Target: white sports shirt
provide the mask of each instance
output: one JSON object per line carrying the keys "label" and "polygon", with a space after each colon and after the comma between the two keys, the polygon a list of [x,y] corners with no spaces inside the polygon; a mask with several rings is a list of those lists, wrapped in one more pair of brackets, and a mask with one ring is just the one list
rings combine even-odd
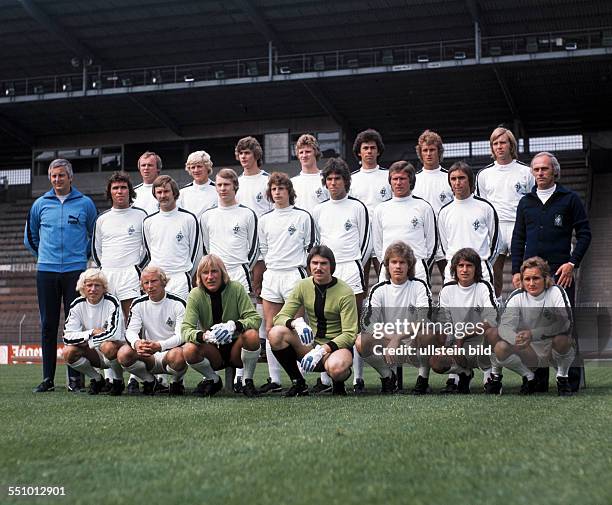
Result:
{"label": "white sports shirt", "polygon": [[204,211],[217,204],[218,196],[213,182],[209,180],[206,184],[197,184],[193,181],[180,189],[180,195],[176,205],[189,211],[199,218]]}
{"label": "white sports shirt", "polygon": [[144,209],[149,216],[159,210],[159,203],[153,194],[153,184],[146,184],[142,183],[135,186],[134,189],[136,193],[136,197],[134,200],[133,205],[140,208]]}
{"label": "white sports shirt", "polygon": [[[76,345],[83,342],[87,342],[90,348],[97,348],[106,341],[122,341],[124,337],[124,327],[123,314],[119,301],[107,292],[97,304],[92,304],[83,296],[78,297],[71,303],[69,314],[65,324],[63,340],[65,345]],[[106,331],[95,336],[90,335],[93,329],[101,328]]]}
{"label": "white sports shirt", "polygon": [[133,206],[125,209],[112,208],[98,215],[94,228],[92,243],[92,256],[98,267],[107,268],[125,268],[137,265],[141,267],[146,259],[146,251],[143,240],[143,221],[148,215],[143,209]]}
{"label": "white sports shirt", "polygon": [[420,197],[427,201],[433,208],[437,216],[442,206],[446,205],[453,200],[453,194],[448,181],[448,171],[440,166],[436,169],[430,170],[421,169],[416,174],[416,182],[415,187],[412,192],[413,195]]}
{"label": "white sports shirt", "polygon": [[311,213],[315,206],[328,200],[329,196],[328,190],[323,186],[320,172],[313,174],[302,172],[291,179],[296,194],[295,203],[296,207],[301,208]]}
{"label": "white sports shirt", "polygon": [[349,195],[354,197],[364,203],[368,209],[371,218],[376,207],[381,203],[391,199],[392,193],[388,178],[388,170],[378,166],[373,169],[363,169],[352,172]]}
{"label": "white sports shirt", "polygon": [[497,320],[498,314],[497,310],[498,304],[491,284],[487,280],[482,280],[465,287],[461,286],[457,281],[452,281],[443,285],[439,295],[439,301],[440,311],[437,319],[441,322],[470,322],[475,323],[487,320],[491,326],[497,326]]}
{"label": "white sports shirt", "polygon": [[257,175],[247,175],[243,174],[238,178],[239,184],[239,188],[236,194],[237,201],[255,211],[258,218],[266,212],[272,210],[273,204],[268,200],[266,195],[269,176],[267,172],[261,170]]}

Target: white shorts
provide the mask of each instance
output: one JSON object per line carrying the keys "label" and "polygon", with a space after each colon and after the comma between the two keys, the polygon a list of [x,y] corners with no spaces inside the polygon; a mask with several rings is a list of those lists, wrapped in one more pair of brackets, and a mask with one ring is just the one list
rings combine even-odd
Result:
{"label": "white shorts", "polygon": [[181,272],[183,273],[167,274],[169,279],[168,283],[166,286],[166,291],[174,294],[180,297],[184,300],[187,300],[188,295],[191,289],[191,278],[189,273]]}
{"label": "white shorts", "polygon": [[[427,267],[426,261],[421,259],[417,259],[415,266],[415,278],[419,279],[423,281],[430,287],[431,287],[429,275],[429,270]],[[379,277],[379,283],[387,280],[386,274],[386,270],[385,266],[381,264],[381,267]]]}
{"label": "white shorts", "polygon": [[239,282],[242,284],[248,294],[252,294],[251,274],[246,265],[241,265],[231,268],[227,268],[228,273],[231,280]]}
{"label": "white shorts", "polygon": [[439,242],[435,252],[434,259],[434,263],[436,263],[441,260],[445,260],[445,255],[443,251],[440,243]]}
{"label": "white shorts", "polygon": [[[492,269],[488,262],[489,261],[481,260],[482,274],[483,279],[487,281],[493,285],[493,274]],[[450,282],[450,281],[454,280],[450,273],[450,269],[451,261],[449,260],[446,265],[444,272],[444,283]]]}
{"label": "white shorts", "polygon": [[129,266],[131,267],[119,268],[102,268],[102,271],[105,275],[108,281],[109,293],[115,296],[120,301],[132,299],[139,297],[141,293],[140,286],[140,273],[136,266]]}
{"label": "white shorts", "polygon": [[363,293],[365,289],[365,282],[362,264],[357,260],[353,261],[349,261],[337,264],[333,275],[347,283],[353,291],[355,295]]}
{"label": "white shorts", "polygon": [[499,222],[498,233],[498,251],[497,251],[499,255],[511,255],[511,246],[512,236],[514,228],[515,222]]}
{"label": "white shorts", "polygon": [[306,269],[302,267],[298,267],[291,270],[271,270],[267,269],[263,274],[263,281],[262,285],[261,298],[269,302],[276,303],[284,303],[292,290],[299,281],[307,277]]}

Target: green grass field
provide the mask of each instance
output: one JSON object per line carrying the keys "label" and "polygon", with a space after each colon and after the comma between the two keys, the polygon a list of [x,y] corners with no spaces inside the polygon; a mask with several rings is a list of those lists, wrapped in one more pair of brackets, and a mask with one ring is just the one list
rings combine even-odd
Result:
{"label": "green grass field", "polygon": [[[386,398],[373,394],[380,384],[369,368],[365,379],[373,393],[362,397],[316,397],[283,399],[273,395],[252,400],[225,394],[208,400],[194,397],[114,397],[68,393],[62,386],[52,393],[36,395],[29,390],[41,380],[38,366],[0,366],[1,427],[0,452],[0,503],[159,504],[370,504],[379,503],[442,504],[612,504],[612,450],[612,369],[593,367],[587,369],[588,389],[575,398],[557,398],[556,392],[527,398],[516,395],[519,382],[509,371],[504,378],[506,395],[491,398],[480,393],[480,376],[472,383],[476,394],[460,397],[394,395]],[[64,486],[66,497],[7,497],[9,485],[42,486]],[[191,371],[185,382],[189,389],[195,385],[198,377]],[[406,369],[406,381],[411,387],[416,371]],[[431,384],[438,390],[445,379],[435,376]],[[64,367],[58,367],[57,379],[63,385]],[[258,372],[257,385],[264,380],[264,365]]]}

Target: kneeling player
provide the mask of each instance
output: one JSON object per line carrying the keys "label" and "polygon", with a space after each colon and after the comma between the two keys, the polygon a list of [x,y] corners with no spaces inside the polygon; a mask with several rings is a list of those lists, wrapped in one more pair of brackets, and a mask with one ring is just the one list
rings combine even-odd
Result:
{"label": "kneeling player", "polygon": [[[312,247],[307,259],[311,276],[298,282],[274,320],[274,325],[268,336],[272,351],[289,376],[292,381],[292,386],[283,396],[300,396],[308,394],[308,388],[297,363],[300,358],[302,369],[306,372],[327,372],[333,382],[333,394],[345,395],[344,381],[351,375],[352,351],[358,329],[357,307],[352,289],[344,282],[334,277],[335,259],[331,249],[323,245]],[[306,324],[303,318],[294,319],[295,315],[303,307],[313,327]]]}
{"label": "kneeling player", "polygon": [[165,290],[169,278],[161,268],[154,266],[147,266],[141,274],[141,285],[145,295],[134,300],[131,307],[129,320],[126,332],[127,343],[119,351],[118,360],[126,370],[144,381],[143,394],[153,395],[155,387],[155,374],[169,374],[173,376],[168,388],[171,395],[182,395],[184,391],[182,379],[187,370],[182,348],[183,341],[180,330],[185,311],[185,301],[180,297]]}
{"label": "kneeling player", "polygon": [[111,370],[113,380],[110,392],[113,395],[120,395],[124,389],[121,367],[117,361],[117,353],[123,340],[123,318],[120,303],[116,298],[108,293],[108,282],[104,274],[97,269],[89,269],[80,274],[76,287],[81,296],[75,299],[71,305],[65,327],[63,356],[69,366],[91,378],[88,392],[95,395],[101,391],[105,384],[104,377],[93,367]]}
{"label": "kneeling player", "polygon": [[510,295],[500,322],[499,331],[500,340],[496,343],[491,360],[493,367],[492,377],[501,392],[501,367],[507,367],[522,376],[523,383],[520,394],[532,394],[535,390],[534,372],[529,368],[546,367],[551,364],[557,367],[557,387],[559,396],[571,396],[572,392],[568,380],[568,372],[575,355],[571,333],[571,310],[567,294],[563,288],[553,283],[548,264],[540,257],[533,257],[524,261],[520,270],[522,288],[515,291]]}
{"label": "kneeling player", "polygon": [[439,297],[439,310],[437,319],[446,329],[446,346],[456,352],[430,358],[433,371],[443,374],[459,374],[458,385],[452,378],[448,379],[446,387],[439,392],[445,394],[459,393],[470,394],[469,384],[474,375],[473,369],[480,368],[487,374],[491,367],[489,358],[484,351],[493,335],[497,324],[497,303],[491,284],[482,278],[481,257],[472,248],[462,248],[454,254],[451,261],[450,272],[453,279],[442,287]]}
{"label": "kneeling player", "polygon": [[236,281],[231,281],[223,261],[217,255],[209,254],[202,258],[197,269],[197,287],[193,288],[188,296],[186,312],[181,331],[185,340],[184,353],[187,363],[205,377],[194,390],[197,396],[212,396],[222,388],[222,381],[216,371],[231,366],[243,369],[244,385],[242,391],[247,397],[253,397],[259,394],[253,383],[253,376],[261,348],[258,329],[261,323],[261,319],[242,284]]}
{"label": "kneeling player", "polygon": [[[385,252],[383,262],[388,280],[376,284],[370,291],[363,321],[364,330],[357,340],[356,346],[366,362],[378,371],[382,381],[381,394],[394,393],[397,389],[397,378],[390,365],[403,361],[396,357],[408,355],[411,364],[418,367],[419,372],[413,394],[420,395],[428,393],[429,359],[423,349],[438,344],[435,335],[423,332],[420,325],[428,320],[431,309],[431,295],[426,282],[415,277],[415,266],[417,261],[411,247],[402,241],[395,241],[389,245]],[[382,334],[382,328],[390,324],[393,329]]]}

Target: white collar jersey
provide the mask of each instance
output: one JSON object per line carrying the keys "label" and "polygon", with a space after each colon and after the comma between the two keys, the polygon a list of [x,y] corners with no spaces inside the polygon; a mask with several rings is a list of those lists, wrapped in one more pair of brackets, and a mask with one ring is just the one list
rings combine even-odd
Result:
{"label": "white collar jersey", "polygon": [[501,339],[513,341],[519,331],[531,330],[533,340],[541,340],[565,333],[571,335],[572,314],[568,297],[564,289],[557,285],[553,285],[538,296],[534,297],[522,289],[515,290],[509,297],[500,321],[499,332]]}
{"label": "white collar jersey", "polygon": [[446,205],[440,210],[438,218],[438,229],[441,246],[445,254],[446,259],[450,262],[454,254],[461,248],[469,247],[475,250],[484,262],[496,256],[498,236],[498,219],[496,211],[490,203],[481,197],[470,195],[467,199],[461,200],[456,199]]}
{"label": "white collar jersey", "polygon": [[531,173],[529,166],[517,160],[513,161],[503,166],[495,162],[482,169],[477,175],[477,194],[490,202],[496,210],[500,221],[514,223],[518,204],[521,198],[530,192],[535,183],[535,179]]}
{"label": "white collar jersey", "polygon": [[362,169],[355,171],[351,174],[351,182],[349,194],[364,203],[368,209],[370,217],[372,217],[375,209],[380,203],[390,200],[392,196],[391,188],[388,179],[388,170],[378,166],[373,169]]}
{"label": "white collar jersey", "polygon": [[200,233],[197,218],[190,212],[180,208],[176,208],[168,212],[160,211],[149,216],[143,221],[143,233],[144,241],[150,260],[150,264],[161,267],[169,276],[179,273],[189,273],[196,267],[200,245]]}
{"label": "white collar jersey", "polygon": [[143,222],[148,215],[143,209],[133,206],[125,209],[112,208],[98,215],[94,228],[92,243],[92,256],[97,266],[107,269],[112,268],[127,268],[135,265],[142,267],[146,257],[146,250],[144,246],[142,230]]}
{"label": "white collar jersey", "polygon": [[258,218],[266,212],[272,210],[273,204],[268,200],[266,195],[269,176],[267,172],[261,170],[257,175],[247,175],[243,174],[239,176],[239,188],[236,194],[237,201],[255,211]]}
{"label": "white collar jersey", "polygon": [[443,285],[439,295],[439,305],[440,309],[437,320],[441,322],[450,322],[454,323],[469,322],[476,323],[486,321],[492,326],[497,326],[498,310],[498,306],[494,291],[490,283],[485,280],[481,280],[467,287],[463,287],[456,281],[452,281]]}
{"label": "white collar jersey", "polygon": [[292,177],[291,180],[296,194],[295,203],[296,207],[301,208],[311,213],[315,206],[328,200],[329,196],[328,190],[322,184],[320,171],[314,174],[306,173],[302,172],[296,176]]}
{"label": "white collar jersey", "polygon": [[320,236],[320,243],[330,247],[335,255],[336,264],[350,261],[359,261],[363,264],[370,255],[371,247],[371,226],[368,212],[366,206],[359,200],[351,196],[347,196],[339,200],[331,199],[319,205],[312,211],[312,215],[318,227]]}
{"label": "white collar jersey", "polygon": [[245,205],[237,204],[228,207],[216,206],[204,212],[200,219],[204,254],[216,254],[222,259],[228,269],[244,266],[249,269],[253,266],[258,256],[258,236],[257,232],[258,220],[255,211]]}
{"label": "white collar jersey", "polygon": [[131,308],[125,338],[133,348],[135,341],[141,338],[141,330],[144,330],[143,335],[144,339],[160,342],[162,352],[171,349],[184,343],[181,334],[181,328],[186,306],[186,302],[178,296],[166,291],[164,298],[158,302],[151,300],[148,295],[141,296],[133,301]]}
{"label": "white collar jersey", "polygon": [[178,206],[192,213],[198,218],[200,217],[203,212],[217,204],[218,196],[213,182],[209,180],[209,181],[203,184],[197,184],[193,181],[182,188],[181,187],[179,198],[177,202]]}
{"label": "white collar jersey", "polygon": [[[97,348],[106,341],[124,341],[124,327],[123,314],[119,301],[113,296],[107,293],[97,304],[92,304],[83,296],[78,297],[71,303],[69,314],[65,324],[63,340],[65,345],[75,345],[86,342],[90,348]],[[102,333],[92,337],[91,332],[95,329],[105,329]]]}
{"label": "white collar jersey", "polygon": [[135,186],[134,190],[136,193],[136,197],[134,200],[133,205],[140,208],[144,209],[148,215],[152,214],[159,211],[159,203],[153,195],[153,184],[146,184],[142,183]]}
{"label": "white collar jersey", "polygon": [[271,270],[292,270],[299,267],[305,268],[307,255],[311,248],[318,243],[317,230],[313,219],[308,211],[292,206],[281,209],[277,208],[263,215],[260,219],[258,225],[259,247],[267,268]]}
{"label": "white collar jersey", "polygon": [[406,280],[403,284],[394,284],[389,280],[377,283],[370,290],[363,319],[363,327],[371,333],[374,323],[392,323],[405,320],[411,322],[427,321],[430,317],[432,308],[432,300],[431,293],[426,283],[420,279],[415,278]]}
{"label": "white collar jersey", "polygon": [[422,198],[431,204],[437,216],[442,206],[453,200],[453,194],[448,181],[448,171],[440,166],[436,169],[430,170],[421,169],[416,174],[416,184],[411,194]]}
{"label": "white collar jersey", "polygon": [[387,248],[391,243],[397,240],[402,240],[411,246],[417,259],[425,260],[429,265],[433,260],[437,245],[437,234],[435,214],[431,205],[422,198],[410,195],[405,197],[394,197],[390,200],[382,203],[376,207],[372,223],[373,245],[377,258],[382,259]]}

